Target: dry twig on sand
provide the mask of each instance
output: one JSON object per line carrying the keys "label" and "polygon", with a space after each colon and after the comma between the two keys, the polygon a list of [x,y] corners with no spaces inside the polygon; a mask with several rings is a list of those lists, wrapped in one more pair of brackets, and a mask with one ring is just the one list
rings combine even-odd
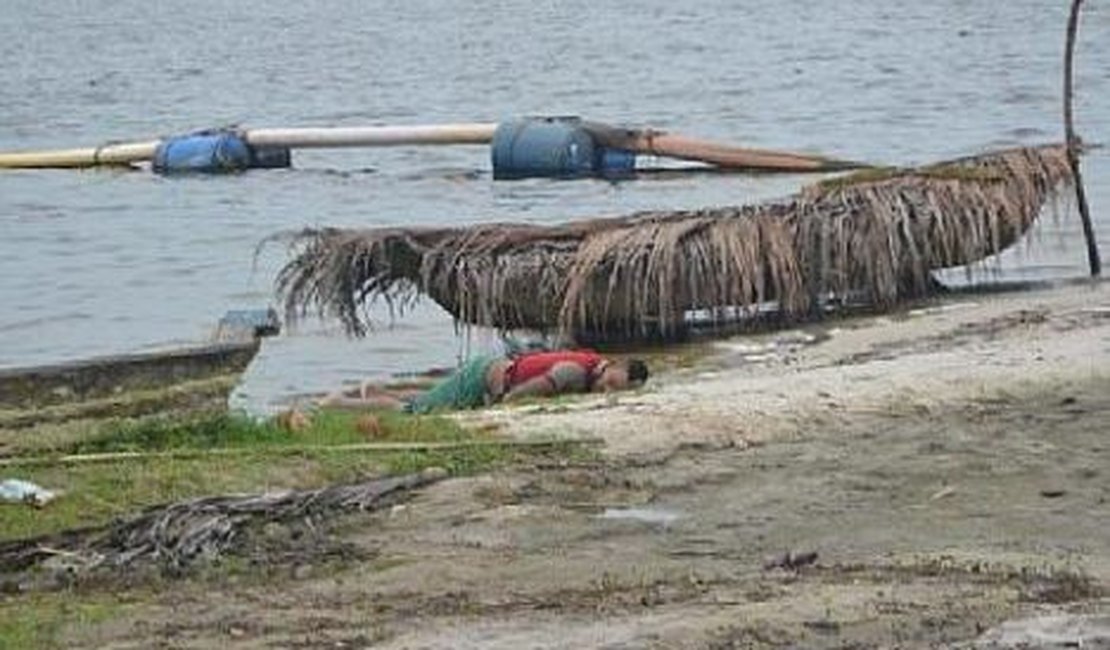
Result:
{"label": "dry twig on sand", "polygon": [[22,571],[58,555],[79,559],[83,568],[132,566],[142,562],[154,563],[172,571],[184,569],[197,560],[216,558],[240,542],[243,530],[249,525],[265,522],[304,520],[336,512],[380,509],[394,503],[406,493],[442,478],[443,472],[426,471],[422,473],[304,491],[288,491],[264,494],[205,497],[153,508],[132,517],[119,520],[106,526],[65,532],[38,538],[0,543],[0,572],[7,573]]}

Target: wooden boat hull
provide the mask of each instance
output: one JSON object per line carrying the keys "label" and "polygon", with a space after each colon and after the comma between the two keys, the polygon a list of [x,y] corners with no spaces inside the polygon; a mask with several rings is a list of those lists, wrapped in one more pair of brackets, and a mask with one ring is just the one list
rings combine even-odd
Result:
{"label": "wooden boat hull", "polygon": [[221,410],[226,409],[228,396],[260,349],[261,339],[247,341],[215,343],[160,351],[102,357],[74,362],[26,368],[0,369],[0,429],[10,429],[71,420],[138,416],[164,412],[183,412]]}

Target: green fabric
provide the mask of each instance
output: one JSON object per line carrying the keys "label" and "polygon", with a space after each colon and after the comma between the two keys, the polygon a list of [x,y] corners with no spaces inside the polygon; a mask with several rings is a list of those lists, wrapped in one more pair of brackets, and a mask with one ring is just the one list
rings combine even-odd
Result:
{"label": "green fabric", "polygon": [[408,410],[420,414],[446,410],[460,410],[477,408],[485,405],[487,392],[486,375],[490,366],[499,357],[479,356],[470,359],[443,381],[411,401]]}

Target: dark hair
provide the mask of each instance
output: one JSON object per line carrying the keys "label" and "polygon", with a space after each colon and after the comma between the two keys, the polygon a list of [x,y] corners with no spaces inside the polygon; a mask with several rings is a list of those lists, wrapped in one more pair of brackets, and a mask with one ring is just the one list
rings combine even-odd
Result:
{"label": "dark hair", "polygon": [[649,376],[649,371],[645,362],[640,359],[630,359],[627,363],[627,375],[630,383],[645,383]]}

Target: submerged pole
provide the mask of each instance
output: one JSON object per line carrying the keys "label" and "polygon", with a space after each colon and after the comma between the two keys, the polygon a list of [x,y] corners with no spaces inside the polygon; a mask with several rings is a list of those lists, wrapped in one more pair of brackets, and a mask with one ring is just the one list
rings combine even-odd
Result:
{"label": "submerged pole", "polygon": [[623,129],[601,124],[591,123],[588,128],[600,142],[609,147],[628,150],[637,153],[706,163],[723,168],[772,171],[795,171],[802,172],[835,171],[868,166],[855,162],[827,158],[821,156],[763,149],[741,147],[649,129]]}
{"label": "submerged pole", "polygon": [[1090,215],[1079,164],[1079,151],[1081,144],[1074,129],[1073,114],[1073,70],[1074,48],[1077,34],[1079,14],[1083,0],[1073,0],[1067,26],[1067,31],[1064,66],[1064,119],[1068,161],[1074,177],[1077,202],[1087,247],[1090,275],[1095,278],[1101,275],[1101,265],[1100,254]]}

